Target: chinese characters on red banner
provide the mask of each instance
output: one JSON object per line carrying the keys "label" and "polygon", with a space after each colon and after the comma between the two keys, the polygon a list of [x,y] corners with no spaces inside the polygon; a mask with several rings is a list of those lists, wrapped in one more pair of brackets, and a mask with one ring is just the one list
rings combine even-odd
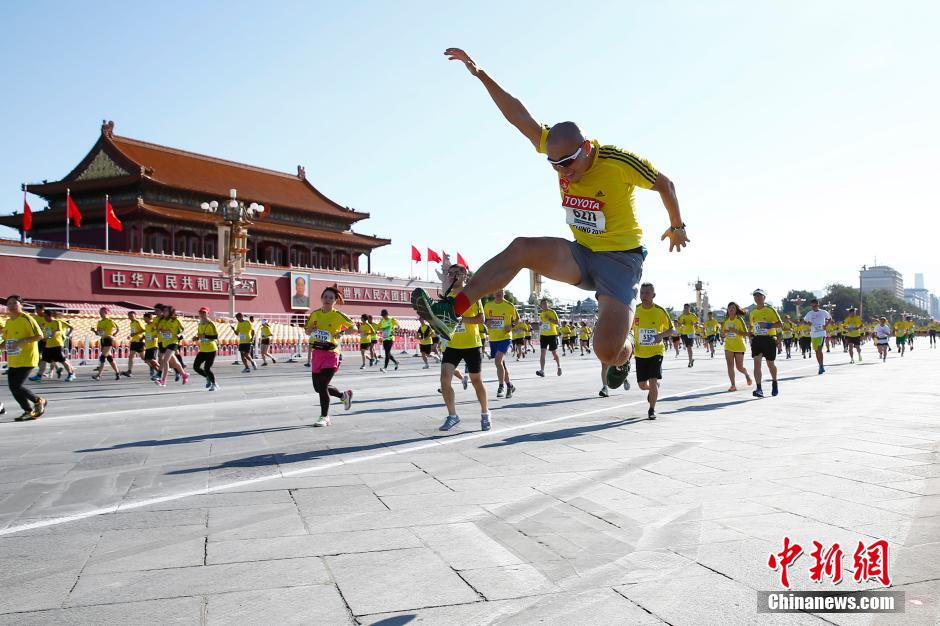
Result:
{"label": "chinese characters on red banner", "polygon": [[341,285],[339,288],[343,295],[343,299],[348,302],[369,302],[406,303],[410,303],[410,291],[398,288],[385,288]]}
{"label": "chinese characters on red banner", "polygon": [[[859,541],[853,555],[853,581],[864,582],[874,579],[887,588],[891,583],[888,567],[888,543],[884,540],[877,540],[866,546],[863,542]],[[842,560],[845,553],[839,543],[832,544],[827,550],[822,543],[813,540],[814,549],[810,554],[814,564],[809,568],[810,578],[813,582],[821,583],[824,577],[830,579],[833,584],[838,584],[843,578]],[[791,543],[790,536],[784,536],[782,552],[770,554],[767,563],[770,569],[779,570],[782,587],[790,589],[789,568],[803,553],[803,547],[797,543]]]}
{"label": "chinese characters on red banner", "polygon": [[[101,267],[102,288],[107,289],[126,290],[150,292],[178,292],[198,294],[227,295],[229,288],[228,277],[197,274],[186,272],[162,272],[138,269],[113,268]],[[256,279],[238,278],[236,284],[236,296],[258,296]]]}

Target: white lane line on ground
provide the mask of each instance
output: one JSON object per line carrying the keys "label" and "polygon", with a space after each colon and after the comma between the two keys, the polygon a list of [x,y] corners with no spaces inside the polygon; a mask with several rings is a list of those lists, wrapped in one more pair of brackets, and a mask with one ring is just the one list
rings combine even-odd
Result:
{"label": "white lane line on ground", "polygon": [[[379,453],[343,459],[331,463],[302,468],[233,482],[129,503],[122,503],[77,514],[33,522],[9,527],[0,531],[0,536],[65,524],[107,514],[135,510],[158,504],[175,501],[199,495],[205,495],[233,488],[248,486],[282,478],[299,476],[354,463],[364,463],[384,458],[416,452],[437,447],[442,447],[530,428],[543,426],[571,419],[615,410],[646,403],[645,398],[636,401],[505,427],[485,432],[473,432],[463,436],[431,441],[406,448],[394,449]],[[658,399],[677,398],[717,388],[724,387],[727,383],[720,383],[662,396]],[[793,368],[786,373],[815,368],[815,365]]]}

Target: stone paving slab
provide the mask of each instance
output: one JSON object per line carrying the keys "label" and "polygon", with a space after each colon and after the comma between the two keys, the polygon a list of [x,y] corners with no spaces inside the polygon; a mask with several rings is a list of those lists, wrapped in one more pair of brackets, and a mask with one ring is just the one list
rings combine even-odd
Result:
{"label": "stone paving slab", "polygon": [[[528,364],[509,363],[519,393],[510,401],[493,399],[494,431],[479,437],[473,393],[457,390],[463,424],[450,433],[438,433],[441,411],[435,376],[407,360],[400,372],[341,371],[338,383],[357,390],[352,412],[337,411],[331,429],[310,429],[315,402],[302,366],[279,365],[249,377],[222,365],[223,394],[211,397],[191,385],[156,392],[142,381],[36,385],[51,399],[48,416],[32,424],[0,424],[0,623],[401,623],[610,623],[931,624],[940,622],[937,603],[940,555],[940,351],[917,350],[902,360],[850,366],[842,353],[832,353],[828,375],[818,377],[808,360],[781,361],[782,396],[755,401],[746,391],[728,395],[722,360],[698,359],[693,369],[668,355],[658,421],[646,421],[642,393],[617,391],[609,399],[596,398],[597,365],[592,359],[567,358],[563,378],[537,379]],[[779,575],[765,564],[786,534],[810,547],[813,540],[847,546],[846,568],[857,541],[888,540],[893,585],[908,592],[906,615],[757,615],[756,591],[780,588]],[[813,583],[809,578],[807,553],[790,570],[796,589],[877,589],[878,583]],[[97,506],[109,513],[82,517]]]}

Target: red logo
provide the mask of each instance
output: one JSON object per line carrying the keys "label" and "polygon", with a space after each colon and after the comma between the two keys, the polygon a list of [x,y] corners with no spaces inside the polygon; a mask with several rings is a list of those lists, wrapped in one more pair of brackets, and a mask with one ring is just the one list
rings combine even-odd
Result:
{"label": "red logo", "polygon": [[598,211],[602,210],[604,203],[594,198],[581,196],[575,196],[565,193],[563,197],[562,205],[567,208],[577,209],[591,211]]}
{"label": "red logo", "polygon": [[561,177],[559,180],[559,184],[561,188],[564,192],[567,192],[569,188],[569,182],[567,178]]}
{"label": "red logo", "polygon": [[[860,540],[853,556],[853,579],[857,582],[865,582],[874,579],[886,587],[892,584],[888,568],[888,543],[884,540],[876,540],[867,546]],[[845,554],[839,543],[835,543],[827,549],[825,545],[815,540],[813,544],[815,549],[810,554],[814,563],[809,569],[811,581],[819,583],[826,577],[836,585],[843,580],[842,560]],[[766,565],[771,569],[780,571],[781,586],[790,589],[789,568],[804,551],[799,543],[791,543],[789,535],[783,538],[783,548],[781,552],[770,554]]]}

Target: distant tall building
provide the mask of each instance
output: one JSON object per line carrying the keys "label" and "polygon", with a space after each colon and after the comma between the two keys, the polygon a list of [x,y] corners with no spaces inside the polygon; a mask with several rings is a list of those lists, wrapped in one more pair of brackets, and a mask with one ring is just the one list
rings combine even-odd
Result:
{"label": "distant tall building", "polygon": [[924,278],[924,273],[915,273],[915,289],[925,289]]}
{"label": "distant tall building", "polygon": [[928,290],[923,288],[906,288],[904,291],[904,300],[908,303],[925,311],[929,311],[930,301],[930,294]]}
{"label": "distant tall building", "polygon": [[935,320],[940,320],[940,298],[933,294],[930,294],[930,302],[929,315]]}
{"label": "distant tall building", "polygon": [[872,266],[861,271],[861,289],[862,293],[878,290],[886,290],[892,293],[899,298],[903,298],[904,294],[903,279],[901,273],[889,266]]}

